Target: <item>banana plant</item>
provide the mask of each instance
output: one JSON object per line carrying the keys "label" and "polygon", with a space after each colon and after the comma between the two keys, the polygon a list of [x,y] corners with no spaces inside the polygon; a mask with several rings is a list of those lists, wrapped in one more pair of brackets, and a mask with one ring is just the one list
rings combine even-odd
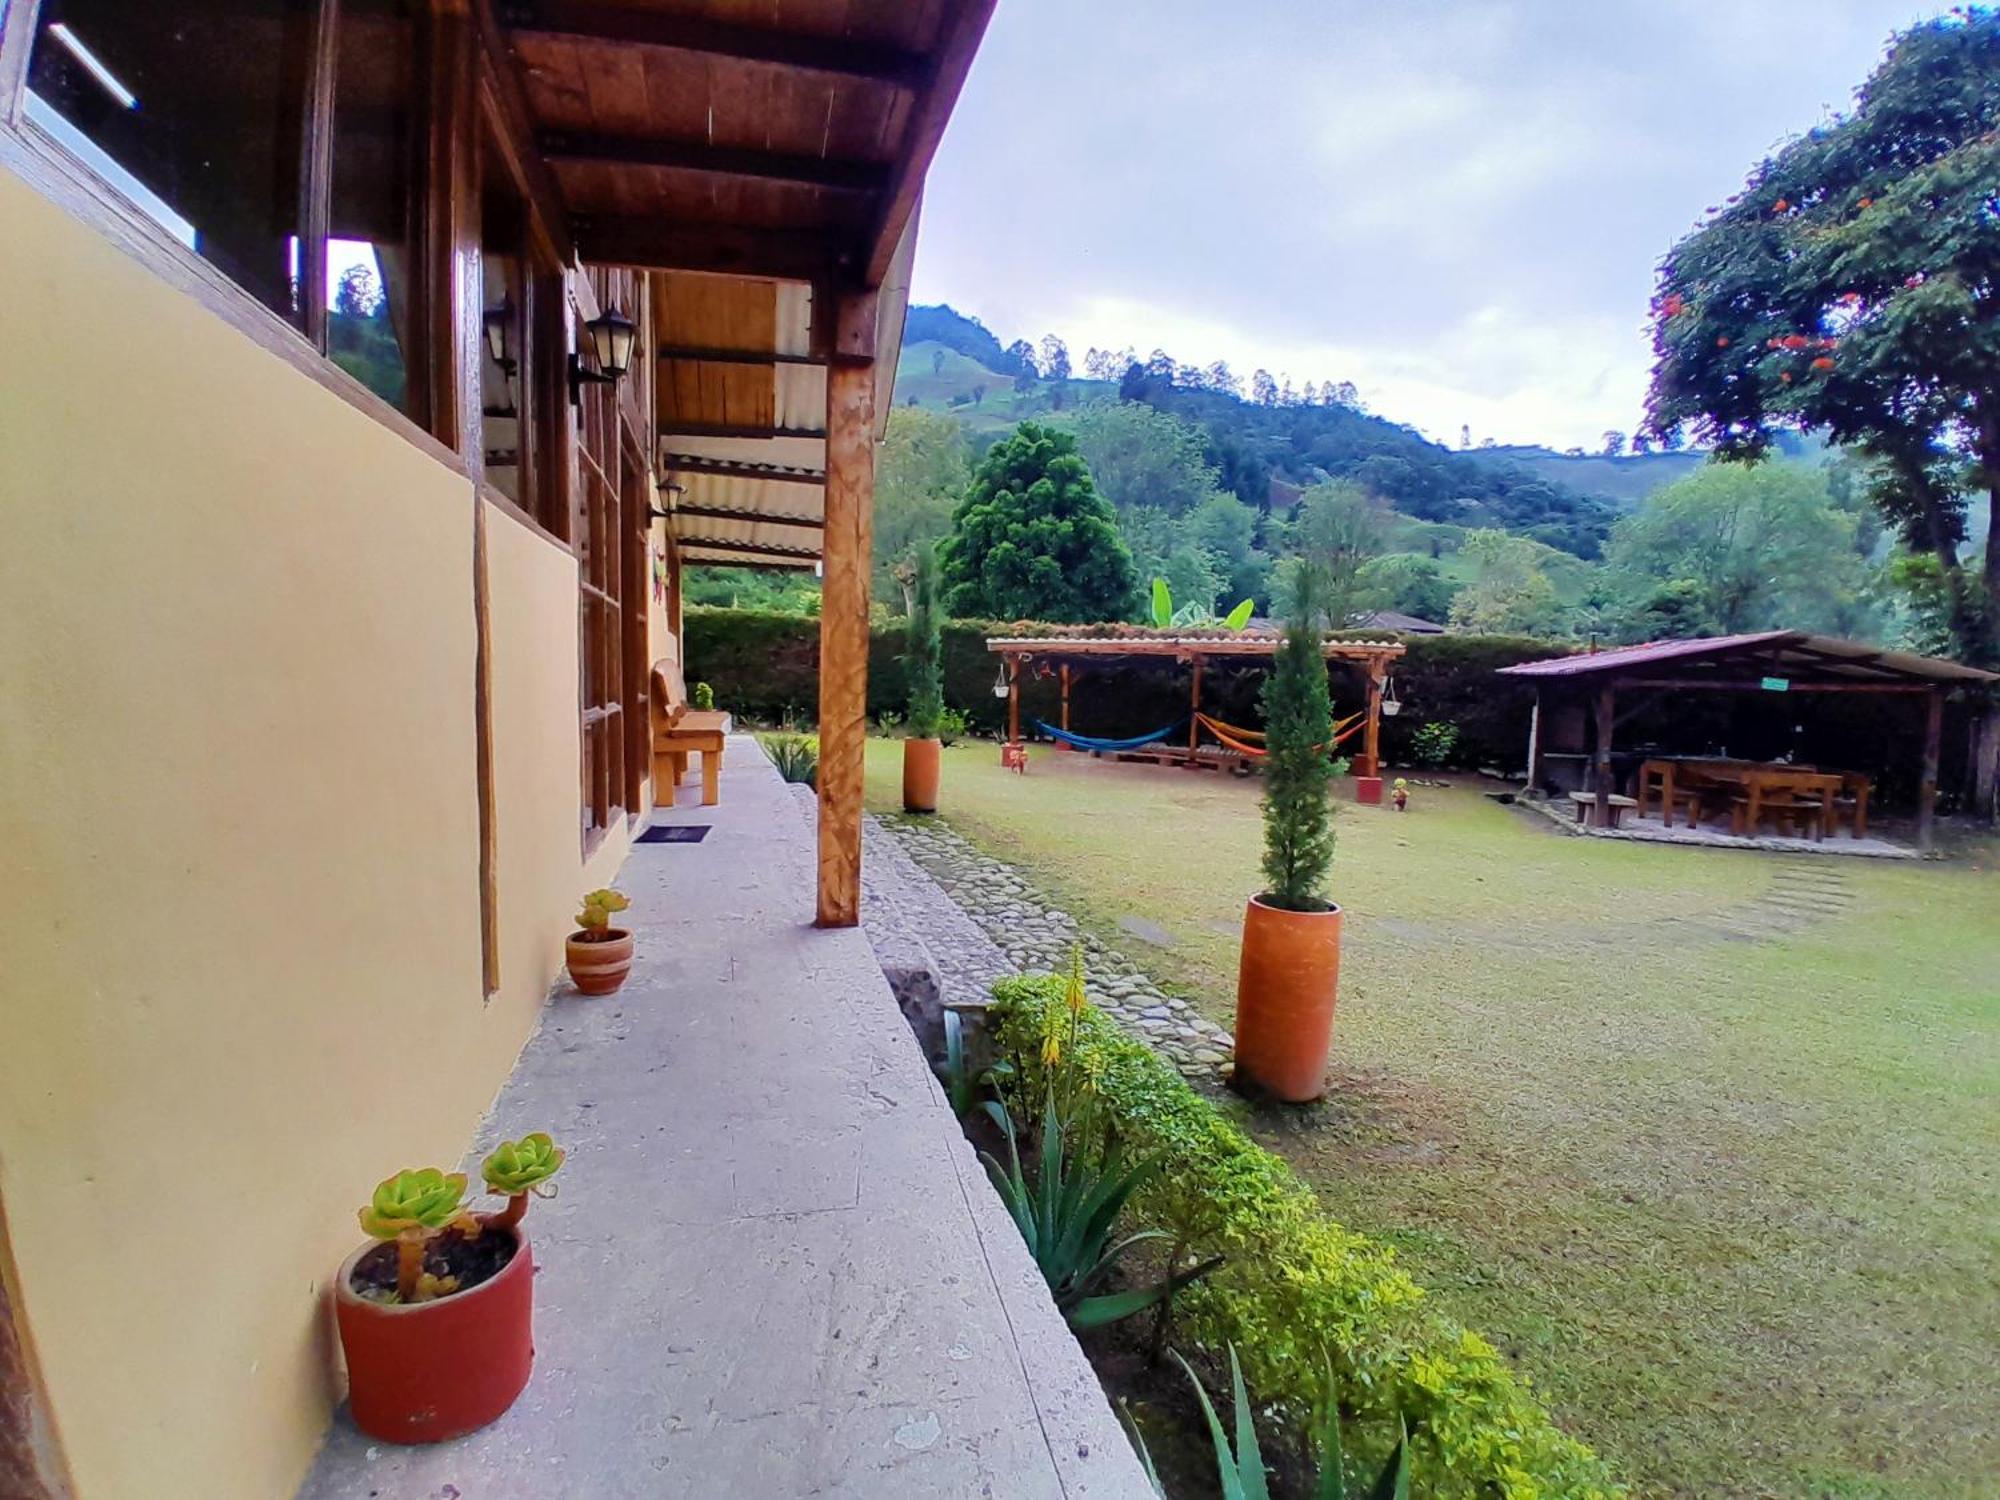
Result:
{"label": "banana plant", "polygon": [[1155,576],[1151,584],[1151,619],[1155,628],[1222,628],[1239,632],[1245,627],[1254,611],[1254,599],[1243,599],[1223,617],[1216,617],[1210,608],[1192,601],[1176,609],[1173,603],[1170,587],[1164,578]]}

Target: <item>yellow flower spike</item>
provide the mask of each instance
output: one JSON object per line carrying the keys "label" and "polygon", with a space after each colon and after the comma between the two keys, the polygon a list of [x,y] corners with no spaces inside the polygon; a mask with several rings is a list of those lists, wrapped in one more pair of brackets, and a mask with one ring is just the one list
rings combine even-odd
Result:
{"label": "yellow flower spike", "polygon": [[1042,1050],[1042,1061],[1045,1067],[1054,1067],[1059,1063],[1061,1056],[1061,1046],[1059,1038],[1052,1033],[1045,1037]]}
{"label": "yellow flower spike", "polygon": [[1073,944],[1066,997],[1066,1003],[1072,1016],[1079,1015],[1086,1001],[1082,950],[1080,944]]}

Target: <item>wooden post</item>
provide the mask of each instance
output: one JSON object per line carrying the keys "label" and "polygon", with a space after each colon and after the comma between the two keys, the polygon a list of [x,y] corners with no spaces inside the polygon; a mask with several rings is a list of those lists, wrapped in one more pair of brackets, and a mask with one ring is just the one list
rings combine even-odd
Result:
{"label": "wooden post", "polygon": [[1009,692],[1008,721],[1008,744],[1015,745],[1021,744],[1020,725],[1020,677],[1021,657],[1011,654],[1005,657]]}
{"label": "wooden post", "polygon": [[1370,661],[1363,752],[1354,768],[1354,775],[1365,777],[1377,777],[1380,773],[1380,709],[1384,679],[1378,662]]}
{"label": "wooden post", "polygon": [[1060,727],[1067,733],[1070,729],[1070,702],[1071,670],[1067,662],[1059,665],[1060,703]]}
{"label": "wooden post", "polygon": [[833,303],[815,333],[832,335],[832,356],[827,373],[826,458],[820,634],[817,924],[823,927],[851,927],[859,922],[862,805],[865,748],[874,449],[875,333],[877,306],[875,293],[822,286],[814,300]]}
{"label": "wooden post", "polygon": [[1941,690],[1932,687],[1926,697],[1926,717],[1919,794],[1917,842],[1920,851],[1928,852],[1933,848],[1935,808],[1939,767],[1944,696]]}
{"label": "wooden post", "polygon": [[1188,738],[1188,750],[1191,763],[1195,756],[1198,748],[1198,722],[1194,716],[1200,712],[1203,671],[1203,659],[1199,654],[1192,657],[1191,711]]}
{"label": "wooden post", "polygon": [[1541,779],[1541,731],[1542,689],[1538,683],[1535,690],[1535,698],[1531,711],[1527,758],[1527,790],[1532,792],[1539,786]]}
{"label": "wooden post", "polygon": [[1595,793],[1594,816],[1595,826],[1601,829],[1610,827],[1610,798],[1612,794],[1611,747],[1615,715],[1615,688],[1608,681],[1600,688],[1596,705],[1596,741],[1594,759],[1594,775]]}

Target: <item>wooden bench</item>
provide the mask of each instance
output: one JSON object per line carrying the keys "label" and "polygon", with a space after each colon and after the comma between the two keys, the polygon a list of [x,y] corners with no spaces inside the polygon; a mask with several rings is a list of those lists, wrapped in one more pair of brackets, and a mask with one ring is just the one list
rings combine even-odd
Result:
{"label": "wooden bench", "polygon": [[[1568,794],[1574,806],[1576,823],[1588,825],[1592,822],[1597,799],[1595,791],[1573,791]],[[1613,793],[1608,799],[1608,823],[1611,828],[1617,828],[1624,812],[1637,807],[1637,799]]]}
{"label": "wooden bench", "polygon": [[[1766,793],[1761,799],[1758,810],[1760,823],[1767,818],[1782,831],[1817,842],[1823,838],[1828,811],[1827,804],[1817,797]],[[1756,834],[1757,830],[1749,827],[1749,799],[1747,795],[1735,795],[1730,798],[1732,833],[1739,837]]]}
{"label": "wooden bench", "polygon": [[690,755],[700,755],[704,806],[719,804],[719,779],[725,742],[733,726],[731,715],[721,711],[693,709],[689,706],[677,640],[669,634],[664,655],[654,662],[651,674],[650,723],[655,805],[669,807],[676,801],[676,791],[686,775]]}

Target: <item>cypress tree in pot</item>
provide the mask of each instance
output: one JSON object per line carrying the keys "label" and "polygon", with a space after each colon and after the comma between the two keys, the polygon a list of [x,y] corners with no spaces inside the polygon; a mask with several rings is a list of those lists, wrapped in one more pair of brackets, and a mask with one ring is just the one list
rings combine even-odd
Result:
{"label": "cypress tree in pot", "polygon": [[1335,847],[1331,805],[1333,723],[1323,646],[1323,587],[1311,565],[1300,564],[1294,579],[1292,609],[1263,694],[1266,722],[1264,892],[1247,903],[1240,963],[1235,1042],[1237,1080],[1291,1103],[1319,1097],[1330,1050],[1338,981],[1342,912],[1325,894]]}
{"label": "cypress tree in pot", "polygon": [[943,712],[940,622],[938,604],[938,570],[935,548],[926,544],[917,548],[906,642],[905,661],[908,690],[903,772],[903,799],[906,812],[931,813],[937,809],[942,747],[939,733]]}

